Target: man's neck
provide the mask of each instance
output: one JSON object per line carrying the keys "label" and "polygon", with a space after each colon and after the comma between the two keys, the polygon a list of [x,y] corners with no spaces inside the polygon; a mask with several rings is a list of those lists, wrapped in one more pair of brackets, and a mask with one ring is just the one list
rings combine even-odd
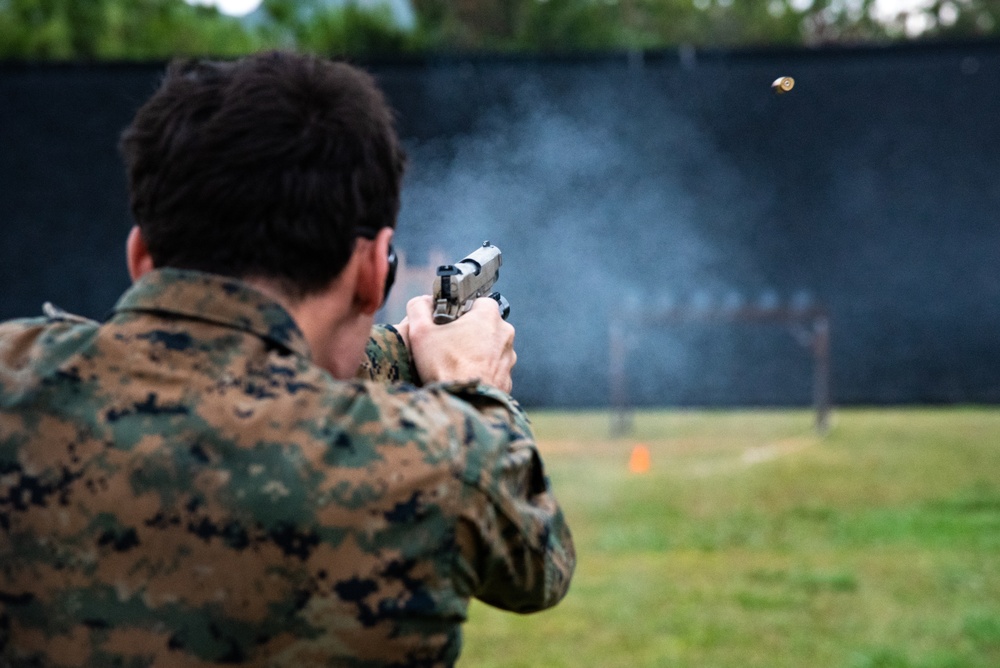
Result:
{"label": "man's neck", "polygon": [[274,282],[263,279],[247,279],[246,282],[281,304],[291,315],[308,343],[315,363],[339,379],[348,379],[355,376],[361,364],[366,344],[374,317],[360,312],[353,305],[349,292],[342,289],[336,279],[324,290],[300,299],[290,299]]}

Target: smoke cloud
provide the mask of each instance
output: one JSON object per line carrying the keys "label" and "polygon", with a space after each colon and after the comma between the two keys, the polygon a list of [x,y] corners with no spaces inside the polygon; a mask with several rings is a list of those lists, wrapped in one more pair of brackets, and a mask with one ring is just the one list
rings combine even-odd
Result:
{"label": "smoke cloud", "polygon": [[[642,86],[642,96],[622,98],[620,85],[612,87],[593,79],[550,96],[551,84],[540,77],[522,84],[511,98],[484,112],[469,133],[409,142],[410,164],[398,237],[414,263],[433,248],[456,260],[487,238],[505,253],[499,288],[512,303],[511,319],[518,331],[517,393],[527,403],[570,405],[596,404],[607,400],[608,334],[610,319],[624,309],[653,309],[682,300],[742,299],[747,285],[759,282],[751,258],[737,237],[716,238],[714,229],[732,229],[736,217],[748,231],[766,208],[767,198],[749,185],[713,148],[711,140],[691,117],[678,111],[667,97],[649,96],[650,85]],[[704,337],[689,331],[636,331],[630,336],[634,401],[663,403],[666,377],[675,391],[689,385],[692,376],[704,373]],[[730,355],[728,337],[715,334],[711,353],[721,362]],[[458,93],[451,104],[461,104]]]}

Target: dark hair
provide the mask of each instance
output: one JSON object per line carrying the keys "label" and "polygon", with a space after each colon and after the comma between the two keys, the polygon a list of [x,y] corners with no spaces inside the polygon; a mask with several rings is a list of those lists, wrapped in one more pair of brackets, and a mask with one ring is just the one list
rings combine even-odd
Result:
{"label": "dark hair", "polygon": [[371,76],[350,65],[307,55],[273,51],[230,62],[180,60],[171,63],[158,90],[139,110],[131,125],[122,134],[120,147],[127,169],[132,213],[141,230],[155,266],[194,269],[240,278],[259,277],[277,281],[290,297],[300,297],[323,288],[346,266],[357,236],[373,237],[381,227],[395,226],[405,156],[395,132],[392,113]]}

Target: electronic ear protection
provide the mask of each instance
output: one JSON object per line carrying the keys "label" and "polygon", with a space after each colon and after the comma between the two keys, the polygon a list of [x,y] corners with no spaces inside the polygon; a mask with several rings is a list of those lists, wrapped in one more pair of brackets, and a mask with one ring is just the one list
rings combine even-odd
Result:
{"label": "electronic ear protection", "polygon": [[392,244],[390,243],[388,251],[388,270],[385,283],[384,292],[383,303],[385,302],[394,283],[396,276],[398,264],[398,258],[396,253]]}
{"label": "electronic ear protection", "polygon": [[[383,305],[387,299],[390,291],[395,281],[398,265],[398,257],[391,242],[388,249],[388,270],[384,286]],[[375,238],[377,231],[371,228],[363,227],[356,232],[360,237],[371,240]]]}

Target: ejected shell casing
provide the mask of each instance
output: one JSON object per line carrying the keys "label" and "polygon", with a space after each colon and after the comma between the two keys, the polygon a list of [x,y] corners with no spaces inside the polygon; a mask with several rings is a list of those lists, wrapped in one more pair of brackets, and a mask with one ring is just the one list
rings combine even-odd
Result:
{"label": "ejected shell casing", "polygon": [[792,90],[795,83],[793,77],[780,77],[773,82],[771,86],[776,94],[783,94]]}

